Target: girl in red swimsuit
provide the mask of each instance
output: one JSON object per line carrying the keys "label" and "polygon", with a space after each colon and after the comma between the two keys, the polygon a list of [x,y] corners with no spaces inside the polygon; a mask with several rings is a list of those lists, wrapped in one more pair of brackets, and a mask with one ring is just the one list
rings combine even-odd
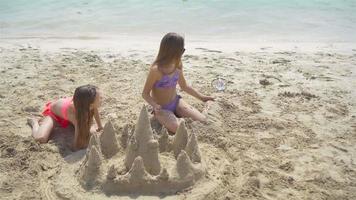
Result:
{"label": "girl in red swimsuit", "polygon": [[100,131],[102,128],[101,120],[100,119],[98,109],[101,103],[101,98],[100,94],[98,90],[95,86],[89,85],[85,85],[77,88],[76,89],[73,97],[64,98],[56,101],[47,103],[43,112],[43,118],[40,124],[38,120],[33,118],[28,120],[29,125],[32,127],[32,135],[35,139],[41,143],[46,143],[48,140],[55,123],[58,123],[61,127],[65,128],[71,123],[75,128],[75,135],[73,145],[75,149],[80,149],[85,148],[88,144],[90,136],[90,128],[94,117],[98,127],[97,131]]}
{"label": "girl in red swimsuit", "polygon": [[175,133],[179,123],[178,117],[188,117],[200,121],[205,121],[206,117],[197,110],[185,102],[176,91],[176,85],[178,84],[182,90],[191,95],[204,102],[215,99],[210,96],[203,95],[187,84],[183,74],[183,68],[181,58],[185,50],[184,45],[184,38],[176,33],[168,33],[163,38],[161,42],[159,52],[156,59],[153,63],[150,69],[142,94],[143,97],[153,108],[156,119],[171,132]]}

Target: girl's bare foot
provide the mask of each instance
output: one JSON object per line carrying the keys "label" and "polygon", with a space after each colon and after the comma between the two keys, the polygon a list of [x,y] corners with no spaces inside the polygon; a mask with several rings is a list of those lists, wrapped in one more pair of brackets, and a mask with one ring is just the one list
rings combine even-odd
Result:
{"label": "girl's bare foot", "polygon": [[27,124],[32,128],[36,125],[38,125],[38,119],[37,119],[33,117],[32,118],[28,118],[27,120]]}

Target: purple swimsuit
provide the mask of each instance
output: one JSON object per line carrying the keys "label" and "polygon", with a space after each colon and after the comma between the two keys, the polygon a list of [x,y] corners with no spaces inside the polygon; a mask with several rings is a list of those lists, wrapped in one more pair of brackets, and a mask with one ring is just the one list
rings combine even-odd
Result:
{"label": "purple swimsuit", "polygon": [[[176,87],[179,77],[179,72],[180,71],[176,70],[173,75],[172,77],[171,77],[167,75],[163,75],[163,77],[153,85],[156,88],[171,88]],[[172,101],[167,104],[162,106],[162,109],[169,110],[175,113],[177,106],[181,97],[180,95],[176,95],[176,97]]]}
{"label": "purple swimsuit", "polygon": [[176,87],[177,81],[178,83],[179,76],[179,72],[180,71],[176,70],[171,78],[170,76],[169,76],[165,74],[166,75],[163,75],[161,79],[154,84],[154,87],[157,88],[171,88]]}

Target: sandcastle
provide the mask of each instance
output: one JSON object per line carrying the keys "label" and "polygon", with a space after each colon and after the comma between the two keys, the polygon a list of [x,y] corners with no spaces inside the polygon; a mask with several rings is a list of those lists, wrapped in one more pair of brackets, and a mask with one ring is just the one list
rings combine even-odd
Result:
{"label": "sandcastle", "polygon": [[172,194],[190,187],[194,185],[205,173],[205,168],[198,145],[196,136],[193,132],[189,134],[184,121],[181,122],[175,135],[170,137],[165,127],[161,129],[160,134],[154,135],[150,124],[149,115],[145,106],[143,107],[132,135],[126,125],[120,141],[116,139],[114,127],[110,122],[106,123],[103,133],[99,136],[93,135],[90,140],[85,157],[79,168],[76,172],[77,179],[85,190],[95,190],[104,192],[106,194],[115,194],[120,195],[129,193],[152,194]]}

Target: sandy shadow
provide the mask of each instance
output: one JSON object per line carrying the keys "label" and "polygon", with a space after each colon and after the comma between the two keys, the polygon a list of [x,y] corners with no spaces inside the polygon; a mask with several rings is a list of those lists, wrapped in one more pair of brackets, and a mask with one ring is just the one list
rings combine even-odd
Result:
{"label": "sandy shadow", "polygon": [[[56,124],[52,131],[49,141],[49,143],[54,145],[57,147],[58,151],[65,161],[69,163],[73,163],[78,161],[82,159],[85,155],[86,151],[86,149],[75,151],[72,150],[72,145],[74,140],[74,136],[75,130],[74,126],[70,124],[67,128],[63,128]],[[90,131],[93,135],[95,131],[96,127],[97,126],[93,125]]]}
{"label": "sandy shadow", "polygon": [[74,152],[71,149],[74,138],[74,133],[75,131],[74,126],[70,125],[66,128],[63,128],[59,126],[58,127],[56,124],[51,133],[51,135],[49,139],[49,143],[52,144],[53,144],[57,147],[58,151],[62,157],[65,157]]}

